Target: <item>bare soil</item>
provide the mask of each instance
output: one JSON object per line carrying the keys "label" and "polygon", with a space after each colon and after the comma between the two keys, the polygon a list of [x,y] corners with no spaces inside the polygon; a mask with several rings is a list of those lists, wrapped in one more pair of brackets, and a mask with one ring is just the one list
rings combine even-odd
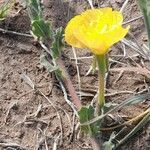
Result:
{"label": "bare soil", "polygon": [[[43,51],[41,47],[34,44],[34,39],[23,36],[18,36],[11,34],[7,34],[0,32],[0,150],[6,150],[18,149],[32,150],[37,149],[42,150],[46,150],[46,144],[49,150],[52,150],[56,145],[59,150],[74,150],[91,149],[89,138],[81,134],[78,127],[78,122],[74,115],[72,110],[65,101],[61,90],[58,83],[52,74],[48,74],[40,65],[39,58]],[[107,93],[112,96],[106,95],[107,102],[112,102],[119,103],[141,91],[141,93],[148,92],[150,85],[150,79],[140,73],[127,71],[121,74],[118,72],[111,72],[108,76],[106,85]],[[70,2],[58,0],[43,0],[44,17],[52,22],[54,28],[64,27],[69,19],[76,14],[77,14],[90,7],[86,1],[76,0]],[[16,6],[16,8],[13,8],[6,19],[0,23],[0,27],[6,30],[10,30],[22,33],[30,33],[30,20],[27,14],[27,11],[20,6]],[[81,88],[84,95],[82,98],[82,103],[85,104],[90,103],[97,91],[97,74],[85,76],[90,67],[92,60],[88,58],[79,60],[79,65],[81,81]],[[142,58],[140,55],[131,59],[132,55],[137,54],[134,50],[126,46],[127,55],[123,58],[123,51],[122,44],[120,43],[111,48],[110,53],[111,58],[120,62],[110,62],[112,68],[127,66],[133,67],[138,65],[150,68],[150,63]],[[150,149],[150,126],[148,125],[139,132],[119,149],[126,150],[146,150]],[[64,50],[64,56],[67,69],[78,92],[78,81],[75,61],[73,59],[73,53],[71,48],[66,46]],[[142,18],[130,23],[131,28],[130,31],[137,40],[139,44],[147,43],[146,31],[144,25],[143,19]],[[148,100],[143,103],[123,109],[118,112],[118,117],[124,116],[130,118],[134,117],[147,108],[149,104]],[[123,13],[126,21],[141,15],[141,14],[135,0],[130,0]],[[39,89],[49,98],[49,100],[57,106],[57,112],[42,95],[35,91],[21,79],[21,73],[26,73],[37,87]],[[95,0],[94,7],[103,7],[110,6],[115,9],[119,10],[125,0],[112,0],[108,1],[100,0]],[[91,56],[90,52],[82,50],[77,50],[76,52],[78,57],[86,57]],[[72,127],[75,126],[75,132],[72,134]],[[117,55],[122,55],[122,57],[118,57]],[[115,94],[116,92],[120,92],[120,94]],[[61,116],[58,117],[57,113]]]}

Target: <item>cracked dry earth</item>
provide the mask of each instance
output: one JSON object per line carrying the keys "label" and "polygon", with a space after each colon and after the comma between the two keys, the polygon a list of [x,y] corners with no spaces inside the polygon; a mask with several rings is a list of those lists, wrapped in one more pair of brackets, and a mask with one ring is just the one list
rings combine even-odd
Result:
{"label": "cracked dry earth", "polygon": [[[47,148],[51,150],[56,147],[61,150],[74,150],[91,149],[89,138],[82,135],[79,131],[77,119],[74,116],[72,109],[67,104],[64,99],[63,94],[53,74],[49,74],[40,66],[39,59],[40,56],[43,52],[42,48],[38,45],[35,46],[32,38],[10,34],[0,33],[0,149],[5,150],[19,149],[32,150],[36,149],[43,150]],[[150,84],[150,79],[139,73],[126,71],[120,76],[120,72],[110,72],[107,81],[106,90],[107,88],[106,100],[119,103],[128,98],[141,91],[146,92],[149,90]],[[65,27],[66,22],[74,15],[90,7],[86,1],[79,0],[71,1],[71,2],[56,0],[43,0],[44,11],[44,15],[46,19],[50,20],[55,28],[62,26]],[[79,65],[81,81],[82,95],[83,93],[82,102],[84,104],[90,103],[97,91],[97,74],[85,76],[89,68],[92,61],[91,59],[79,60]],[[22,8],[16,5],[17,9],[12,9],[5,21],[0,23],[1,28],[23,33],[29,33],[30,29],[30,21],[26,10],[21,10],[19,14],[16,12]],[[111,67],[114,68],[121,67],[125,65],[130,66],[143,65],[150,68],[150,63],[139,56],[129,59],[137,53],[129,47],[125,47],[128,54],[124,57],[117,57],[117,55],[123,55],[123,50],[121,43],[119,43],[111,48],[110,55],[113,60],[116,60],[122,63],[111,62]],[[150,143],[150,127],[149,124],[135,135],[118,150],[148,150]],[[76,88],[78,91],[78,82],[75,62],[72,58],[74,57],[72,51],[68,46],[64,50],[64,59],[67,69]],[[140,19],[130,23],[131,28],[130,31],[139,43],[140,44],[146,43],[147,41],[146,33],[143,20]],[[149,103],[148,100],[143,103],[123,109],[117,113],[121,116],[134,117],[148,107]],[[130,0],[124,11],[125,21],[141,15],[135,0]],[[117,0],[105,1],[99,0],[97,4],[95,0],[94,7],[103,7],[110,6],[119,10],[125,0]],[[37,91],[33,90],[21,77],[22,74],[26,74],[31,79],[33,83],[48,99],[47,99]],[[77,50],[77,56],[80,57],[91,56],[90,52],[81,50]],[[52,107],[49,101],[51,101],[56,107],[56,109]],[[75,127],[75,131],[71,132],[73,127]],[[113,94],[117,92],[121,94]],[[130,39],[132,37],[126,37]]]}

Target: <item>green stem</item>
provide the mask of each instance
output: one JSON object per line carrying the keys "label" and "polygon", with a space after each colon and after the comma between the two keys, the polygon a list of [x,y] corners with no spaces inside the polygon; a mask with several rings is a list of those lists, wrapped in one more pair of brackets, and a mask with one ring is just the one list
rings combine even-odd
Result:
{"label": "green stem", "polygon": [[148,40],[149,44],[149,51],[150,49],[150,1],[148,0],[138,0],[139,5],[143,13],[144,18],[146,27],[147,27]]}
{"label": "green stem", "polygon": [[98,74],[99,78],[99,92],[98,96],[97,111],[98,115],[102,114],[101,113],[101,111],[105,103],[105,96],[104,98],[105,90],[104,88],[106,87],[104,86],[106,67],[106,55],[98,55],[96,56],[97,58],[98,70],[99,70]]}
{"label": "green stem", "polygon": [[96,70],[97,64],[96,55],[93,55],[92,70],[93,75],[94,74]]}

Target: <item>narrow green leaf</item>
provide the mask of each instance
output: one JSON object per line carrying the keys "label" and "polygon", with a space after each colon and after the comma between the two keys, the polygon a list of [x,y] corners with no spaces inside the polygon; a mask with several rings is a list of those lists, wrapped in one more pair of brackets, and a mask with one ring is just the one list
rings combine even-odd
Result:
{"label": "narrow green leaf", "polygon": [[[81,111],[78,111],[79,119],[79,120],[81,124],[85,122],[89,121],[89,120],[94,118],[94,108],[91,106],[86,106],[88,107],[84,106],[79,110]],[[85,133],[91,135],[89,136],[95,135],[97,134],[99,129],[97,123],[92,123],[94,124],[86,125],[81,125],[81,131]]]}
{"label": "narrow green leaf", "polygon": [[53,58],[56,58],[60,56],[61,54],[62,49],[64,45],[63,42],[63,35],[64,33],[62,27],[58,28],[53,36],[53,41],[51,49],[52,50]]}
{"label": "narrow green leaf", "polygon": [[149,43],[149,54],[150,52],[150,0],[138,0],[138,2],[144,17],[146,28],[147,26],[147,31]]}
{"label": "narrow green leaf", "polygon": [[109,103],[105,103],[103,108],[104,112],[105,113],[117,106],[119,105],[117,103],[107,102]]}
{"label": "narrow green leaf", "polygon": [[88,125],[92,123],[97,122],[99,119],[99,121],[109,114],[113,112],[114,111],[116,111],[120,109],[125,106],[131,105],[142,102],[143,101],[147,99],[150,99],[150,93],[145,93],[147,94],[143,94],[135,96],[122,102],[122,103],[110,110],[106,113],[97,117],[95,117],[95,118],[88,121],[82,124],[83,125]]}

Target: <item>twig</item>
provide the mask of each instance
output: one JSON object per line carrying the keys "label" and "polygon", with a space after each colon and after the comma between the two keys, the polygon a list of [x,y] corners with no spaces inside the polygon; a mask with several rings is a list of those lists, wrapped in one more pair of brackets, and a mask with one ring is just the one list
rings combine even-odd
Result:
{"label": "twig", "polygon": [[[116,91],[112,93],[109,93],[105,94],[105,97],[115,96],[121,94],[134,94],[134,92],[130,91]],[[91,105],[93,105],[96,100],[98,96],[98,90],[97,92],[93,98],[91,102]]]}
{"label": "twig", "polygon": [[36,111],[31,114],[27,115],[26,114],[23,120],[24,121],[21,121],[14,125],[15,126],[19,125],[20,124],[26,123],[35,122],[36,121],[37,122],[41,122],[45,124],[48,124],[44,121],[39,119],[33,119],[36,118],[40,111],[41,111],[42,107],[42,106],[40,103]]}
{"label": "twig", "polygon": [[1,143],[0,141],[0,146],[3,147],[8,148],[6,147],[10,147],[18,149],[25,150],[25,148],[20,145],[16,143],[9,143],[3,142]]}
{"label": "twig", "polygon": [[123,76],[124,71],[122,70],[121,70],[118,76],[114,82],[115,85],[119,79]]}
{"label": "twig", "polygon": [[[81,145],[77,142],[75,142],[82,150],[84,149],[88,149],[88,150],[92,148],[88,146],[86,147]],[[83,143],[82,142],[82,144],[83,144]]]}
{"label": "twig", "polygon": [[130,20],[123,22],[123,25],[125,25],[135,21],[143,18],[143,15],[133,18]]}
{"label": "twig", "polygon": [[72,125],[70,133],[70,137],[69,142],[71,143],[73,140],[74,133],[75,125],[75,115],[74,113],[73,118]]}
{"label": "twig", "polygon": [[[81,92],[81,82],[79,70],[77,56],[75,50],[75,48],[73,46],[72,49],[74,55],[76,66],[77,73],[78,81],[79,93]],[[79,97],[81,101],[81,94],[79,94]]]}
{"label": "twig", "polygon": [[122,42],[126,45],[131,48],[138,53],[145,59],[149,60],[149,58],[147,54],[146,55],[144,51],[143,53],[143,49],[142,51],[140,47],[139,49],[139,46],[135,43],[130,40],[128,40],[124,38],[124,39],[121,40],[121,42]]}
{"label": "twig", "polygon": [[[79,57],[75,58],[78,60],[87,59],[93,59],[93,56],[87,56],[89,57],[85,56],[87,57]],[[70,58],[74,60],[76,59],[74,58]]]}
{"label": "twig", "polygon": [[130,91],[119,91],[117,92],[105,94],[106,97],[115,96],[115,95],[124,94],[134,94],[134,92]]}
{"label": "twig", "polygon": [[9,107],[6,113],[6,118],[5,116],[4,124],[7,122],[7,118],[10,113],[10,111],[14,106],[18,104],[18,101],[15,101],[11,102]]}
{"label": "twig", "polygon": [[120,10],[120,12],[124,12],[122,11],[124,10],[126,6],[129,1],[130,0],[125,0],[125,1],[122,6]]}
{"label": "twig", "polygon": [[44,139],[45,145],[46,150],[49,150],[47,142],[46,135],[44,131],[43,132],[41,128],[38,128],[39,131],[44,135]]}
{"label": "twig", "polygon": [[34,37],[30,34],[21,33],[13,31],[7,30],[3,30],[5,29],[0,28],[0,32],[4,33],[5,34],[12,34],[20,36],[24,36],[27,37],[32,38]]}
{"label": "twig", "polygon": [[122,43],[123,51],[123,57],[125,58],[127,54],[126,50],[125,45],[126,44]]}
{"label": "twig", "polygon": [[92,4],[92,0],[87,0],[90,5],[91,8],[94,9],[93,2]]}
{"label": "twig", "polygon": [[110,69],[110,71],[115,72],[121,71],[132,72],[136,72],[149,78],[150,78],[150,70],[146,69],[148,68],[136,67],[118,67],[120,68],[116,68]]}
{"label": "twig", "polygon": [[53,146],[53,150],[57,150],[58,138],[59,140],[60,135],[58,135],[54,142]]}
{"label": "twig", "polygon": [[86,74],[85,73],[85,77],[89,75],[91,72],[93,68],[91,65],[90,67]]}

